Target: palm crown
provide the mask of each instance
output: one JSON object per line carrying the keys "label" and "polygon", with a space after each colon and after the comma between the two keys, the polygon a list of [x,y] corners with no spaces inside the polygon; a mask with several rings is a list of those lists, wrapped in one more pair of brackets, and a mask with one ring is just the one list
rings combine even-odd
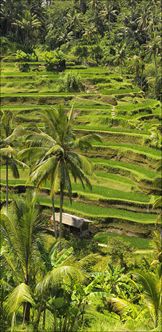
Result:
{"label": "palm crown", "polygon": [[[53,110],[41,112],[41,119],[44,124],[44,128],[31,131],[27,138],[29,145],[29,147],[21,152],[22,158],[28,158],[34,161],[34,166],[31,171],[31,179],[36,185],[38,187],[48,180],[50,181],[51,195],[53,200],[56,192],[60,191],[60,226],[62,223],[62,211],[64,195],[66,190],[71,201],[72,193],[72,188],[71,179],[79,180],[84,188],[87,184],[91,189],[91,185],[87,175],[91,173],[91,165],[87,158],[80,154],[79,150],[90,148],[92,139],[101,139],[96,135],[86,135],[77,139],[72,127],[73,115],[73,110],[67,115],[65,111],[61,108],[59,110],[51,109]],[[61,226],[60,228],[60,237],[61,235]]]}

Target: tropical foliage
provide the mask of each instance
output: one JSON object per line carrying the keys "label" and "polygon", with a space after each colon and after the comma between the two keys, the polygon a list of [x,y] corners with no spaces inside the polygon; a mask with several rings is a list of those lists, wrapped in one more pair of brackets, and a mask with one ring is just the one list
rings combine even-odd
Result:
{"label": "tropical foliage", "polygon": [[[3,44],[6,51],[8,41],[16,42],[23,51],[28,52],[32,52],[36,45],[43,45],[43,51],[48,51],[45,57],[47,70],[51,70],[58,67],[58,70],[64,70],[65,66],[64,58],[77,64],[84,63],[89,63],[90,65],[101,64],[106,64],[123,67],[127,64],[133,72],[135,81],[146,91],[148,91],[160,98],[159,88],[160,80],[159,67],[160,69],[160,14],[160,1],[146,0],[139,1],[125,0],[119,1],[105,0],[101,1],[81,0],[68,0],[60,1],[56,0],[50,1],[36,0],[38,1],[22,1],[10,3],[2,0],[1,13],[1,35],[8,39]],[[152,60],[154,64],[154,76],[156,80],[150,81],[151,71],[148,65]],[[62,54],[61,59],[57,57],[58,53]],[[50,52],[55,49],[55,55]]]}
{"label": "tropical foliage", "polygon": [[55,332],[139,332],[161,332],[161,316],[162,255],[161,242],[161,151],[162,147],[160,53],[160,0],[102,0],[34,0],[8,1],[2,0],[0,13],[1,21],[2,70],[1,77],[1,137],[0,141],[1,189],[1,211],[0,226],[1,230],[0,253],[1,263],[0,286],[0,326],[2,331]]}

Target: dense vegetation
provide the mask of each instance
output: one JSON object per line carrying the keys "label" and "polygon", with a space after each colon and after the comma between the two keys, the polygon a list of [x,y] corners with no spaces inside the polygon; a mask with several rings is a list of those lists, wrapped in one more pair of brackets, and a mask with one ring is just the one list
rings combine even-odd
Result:
{"label": "dense vegetation", "polygon": [[[108,0],[34,0],[8,1],[2,0],[1,9],[1,44],[2,48],[1,99],[1,137],[0,144],[1,166],[1,238],[0,325],[1,331],[56,332],[102,332],[161,331],[161,288],[162,262],[160,218],[161,214],[161,124],[160,27],[160,0],[122,0],[118,1]],[[63,212],[90,219],[89,230],[82,235],[78,230],[63,225]]]}
{"label": "dense vegetation", "polygon": [[61,61],[60,67],[64,66],[64,60],[68,60],[76,64],[85,63],[93,66],[98,64],[115,66],[128,67],[133,76],[136,83],[151,96],[155,96],[159,99],[161,95],[160,88],[161,84],[159,56],[161,48],[160,37],[160,0],[122,0],[118,1],[108,0],[62,0],[45,1],[41,0],[21,1],[8,1],[2,0],[1,11],[1,16],[2,52],[11,49],[15,50],[19,49],[26,53],[18,52],[18,56],[30,61],[38,59],[46,61],[49,70],[55,67],[58,60]]}

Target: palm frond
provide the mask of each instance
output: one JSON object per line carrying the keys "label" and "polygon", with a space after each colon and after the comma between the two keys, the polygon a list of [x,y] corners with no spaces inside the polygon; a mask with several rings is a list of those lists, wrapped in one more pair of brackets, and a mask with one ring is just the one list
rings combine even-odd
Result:
{"label": "palm frond", "polygon": [[135,273],[134,273],[138,281],[139,282],[140,282],[143,288],[145,302],[149,310],[155,325],[155,327],[157,326],[159,315],[160,308],[161,302],[161,279],[157,273],[157,275],[151,272],[145,272],[135,271]]}
{"label": "palm frond", "polygon": [[49,144],[52,146],[54,144],[56,144],[56,142],[53,137],[42,131],[38,132],[33,132],[27,135],[27,140],[29,140],[33,143],[39,145],[37,146],[44,145],[42,146],[46,145],[45,146]]}
{"label": "palm frond", "polygon": [[55,244],[51,254],[51,262],[52,266],[56,268],[56,267],[64,265],[66,265],[68,261],[72,259],[73,255],[73,248],[71,247],[67,249],[58,250],[59,244],[58,242],[58,245]]}
{"label": "palm frond", "polygon": [[36,162],[36,161],[41,159],[44,155],[44,152],[48,149],[42,149],[42,147],[41,147],[35,146],[37,147],[31,147],[23,149],[17,154],[18,158],[19,158],[24,161],[32,161],[32,163]]}
{"label": "palm frond", "polygon": [[31,292],[29,286],[24,283],[21,283],[14,289],[5,302],[5,308],[8,314],[9,315],[10,315],[17,312],[22,304],[25,302],[29,302],[32,305],[34,305],[34,301],[31,295]]}
{"label": "palm frond", "polygon": [[156,197],[155,196],[153,202],[153,206],[154,208],[161,207],[162,207],[162,197],[160,196]]}
{"label": "palm frond", "polygon": [[12,156],[16,154],[15,149],[10,146],[6,146],[8,147],[1,148],[0,151],[0,155],[2,158],[5,157],[11,158]]}
{"label": "palm frond", "polygon": [[134,309],[136,307],[129,302],[129,301],[116,297],[109,297],[108,300],[108,302],[111,306],[114,312],[115,312],[121,315],[126,311],[130,309],[132,309],[132,305]]}
{"label": "palm frond", "polygon": [[[3,234],[9,245],[12,249],[14,253],[17,257],[19,259],[22,272],[25,274],[25,258],[24,251],[25,251],[24,247],[24,243],[22,240],[22,235],[20,229],[16,223],[16,218],[15,213],[9,209],[9,210],[6,216],[6,214],[5,209],[2,209],[1,220],[1,225]],[[12,218],[11,216],[12,214]]]}
{"label": "palm frond", "polygon": [[21,277],[20,269],[18,274],[17,272],[15,261],[15,257],[12,255],[11,251],[9,252],[6,247],[3,248],[2,246],[1,255],[1,259],[5,261],[5,266],[7,263],[7,265],[12,272],[16,277],[18,281],[20,276],[21,279]]}
{"label": "palm frond", "polygon": [[63,154],[64,154],[64,150],[63,149],[60,145],[56,144],[57,145],[52,146],[47,152],[45,155],[45,157],[50,155],[52,154],[54,154],[52,155],[57,154],[61,152]]}
{"label": "palm frond", "polygon": [[84,172],[89,175],[92,175],[92,164],[88,159],[88,158],[80,154],[78,154],[78,156],[80,160],[81,166]]}
{"label": "palm frond", "polygon": [[52,196],[56,195],[54,194],[58,192],[60,183],[60,177],[59,162],[58,163],[56,162],[54,166],[53,164],[53,167],[51,175],[51,196]]}
{"label": "palm frond", "polygon": [[54,166],[56,162],[56,157],[54,156],[52,157],[51,157],[46,160],[45,160],[41,163],[36,166],[35,170],[31,173],[30,177],[33,182],[38,186],[42,183],[41,182],[48,179]]}
{"label": "palm frond", "polygon": [[18,166],[22,167],[23,168],[29,168],[29,166],[25,163],[15,158],[14,159],[14,160]]}
{"label": "palm frond", "polygon": [[77,161],[78,158],[78,161],[80,160],[78,155],[77,159],[76,160],[76,155],[71,153],[68,156],[68,161],[70,168],[70,170],[75,182],[78,178],[81,183],[83,187],[84,188],[85,188],[85,184],[91,189],[92,187],[90,182],[87,176],[82,169],[80,164]]}
{"label": "palm frond", "polygon": [[37,245],[36,238],[38,238],[40,232],[43,228],[42,220],[40,218],[38,209],[35,207],[35,203],[31,194],[27,192],[25,201],[21,198],[17,198],[9,205],[8,211],[4,208],[2,209],[1,220],[1,226],[4,237],[6,241],[6,245],[8,244],[15,258],[15,264],[18,263],[19,265],[19,273],[21,272],[23,275],[23,279],[27,280],[26,279],[32,269],[33,260],[34,260],[36,256],[39,261],[39,253],[37,249]]}
{"label": "palm frond", "polygon": [[96,254],[92,254],[94,253],[90,254],[86,256],[79,260],[79,266],[84,269],[88,269],[92,266],[93,266],[98,262],[100,261],[102,257],[100,255]]}
{"label": "palm frond", "polygon": [[18,138],[25,133],[25,131],[23,127],[21,126],[17,126],[10,135],[6,138],[5,139],[4,141],[9,144],[14,141],[14,140]]}
{"label": "palm frond", "polygon": [[20,174],[19,176],[19,171],[16,163],[14,159],[10,159],[10,163],[9,164],[14,178],[19,178]]}
{"label": "palm frond", "polygon": [[53,269],[52,271],[48,272],[44,278],[37,286],[37,290],[38,294],[40,292],[42,293],[48,290],[49,289],[57,287],[71,282],[71,280],[74,280],[80,282],[84,279],[84,276],[82,272],[77,268],[71,265],[64,265]]}
{"label": "palm frond", "polygon": [[144,289],[144,291],[149,300],[155,303],[158,303],[160,294],[159,281],[159,280],[155,274],[151,272],[135,272],[135,277],[136,275],[137,279],[142,285]]}
{"label": "palm frond", "polygon": [[68,114],[68,120],[70,123],[73,119],[74,115],[74,106],[73,104]]}
{"label": "palm frond", "polygon": [[75,147],[79,147],[82,151],[82,149],[87,149],[92,147],[92,142],[94,141],[98,142],[102,142],[102,139],[100,135],[93,133],[89,134],[88,134],[78,138],[78,139],[75,140]]}

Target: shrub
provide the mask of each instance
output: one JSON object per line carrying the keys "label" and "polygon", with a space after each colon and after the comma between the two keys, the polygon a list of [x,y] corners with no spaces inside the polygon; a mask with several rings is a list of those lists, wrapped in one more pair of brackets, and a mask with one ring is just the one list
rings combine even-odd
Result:
{"label": "shrub", "polygon": [[21,50],[17,50],[16,55],[16,59],[18,62],[25,61],[29,61],[29,54],[28,54]]}
{"label": "shrub", "polygon": [[17,47],[16,43],[12,42],[6,37],[0,37],[1,52],[1,56],[3,56],[9,54],[10,54],[16,51],[16,45]]}
{"label": "shrub", "polygon": [[18,67],[21,72],[28,72],[30,70],[30,66],[28,62],[37,61],[38,59],[37,55],[34,53],[30,54],[26,53],[25,52],[21,50],[17,50],[16,55],[16,59],[18,63]]}
{"label": "shrub", "polygon": [[25,61],[33,62],[34,61],[38,61],[38,58],[36,54],[35,53],[31,53],[31,54],[25,52],[21,50],[17,50],[16,55],[16,59],[18,62]]}
{"label": "shrub", "polygon": [[74,50],[74,55],[78,57],[78,60],[81,64],[82,62],[82,61],[86,59],[88,56],[89,55],[88,48],[86,45],[78,45],[80,46],[76,46]]}
{"label": "shrub", "polygon": [[162,101],[162,77],[160,77],[156,80],[155,85],[155,90],[156,98],[161,101]]}
{"label": "shrub", "polygon": [[84,86],[81,81],[80,77],[77,75],[75,75],[70,72],[67,73],[61,77],[59,87],[59,91],[73,92],[77,92],[82,91],[84,90]]}
{"label": "shrub", "polygon": [[103,57],[103,52],[102,48],[98,45],[96,45],[92,47],[91,50],[91,55],[94,61],[95,60],[97,63],[97,64],[100,63]]}
{"label": "shrub", "polygon": [[30,71],[30,67],[29,63],[20,63],[19,62],[18,67],[21,72],[26,72]]}
{"label": "shrub", "polygon": [[59,51],[55,51],[55,52],[52,51],[48,52],[49,51],[45,52],[45,62],[46,70],[49,71],[64,71],[66,68],[66,63],[65,58],[63,52]]}

